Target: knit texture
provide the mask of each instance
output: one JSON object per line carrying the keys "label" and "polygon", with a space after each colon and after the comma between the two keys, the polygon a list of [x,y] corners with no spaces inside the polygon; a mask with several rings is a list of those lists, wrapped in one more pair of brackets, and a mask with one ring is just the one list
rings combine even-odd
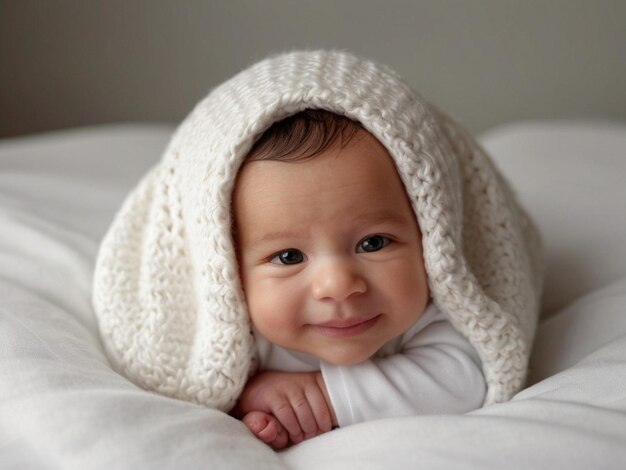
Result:
{"label": "knit texture", "polygon": [[474,140],[457,123],[416,94],[395,73],[382,66],[340,51],[303,51],[274,56],[256,64],[213,90],[178,127],[161,160],[129,195],[101,244],[94,277],[94,304],[104,345],[111,360],[120,372],[139,385],[162,394],[225,410],[231,409],[254,368],[255,351],[231,237],[231,195],[239,166],[257,138],[274,122],[307,108],[325,109],[357,120],[387,148],[399,171],[422,232],[425,264],[433,301],[479,352],[488,388],[485,404],[506,401],[523,386],[538,314],[541,275],[539,237],[530,220],[517,203],[508,184]]}

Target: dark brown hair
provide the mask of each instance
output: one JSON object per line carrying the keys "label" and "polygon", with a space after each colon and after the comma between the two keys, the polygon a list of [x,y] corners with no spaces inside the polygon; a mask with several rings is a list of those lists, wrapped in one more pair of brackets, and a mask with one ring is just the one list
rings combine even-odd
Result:
{"label": "dark brown hair", "polygon": [[246,158],[244,163],[262,160],[297,161],[307,160],[321,153],[339,139],[342,147],[346,145],[358,130],[363,128],[360,123],[344,116],[320,109],[307,109],[275,123],[263,133],[253,146]]}

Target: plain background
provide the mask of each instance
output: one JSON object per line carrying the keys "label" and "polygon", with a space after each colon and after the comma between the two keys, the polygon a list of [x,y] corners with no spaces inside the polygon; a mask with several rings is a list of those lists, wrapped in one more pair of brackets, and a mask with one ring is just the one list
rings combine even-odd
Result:
{"label": "plain background", "polygon": [[28,134],[54,129],[123,121],[179,122],[212,87],[270,53],[299,48],[343,48],[392,66],[420,93],[459,119],[474,133],[515,120],[563,118],[605,118],[626,121],[626,0],[361,0],[247,0],[0,0],[0,137]]}

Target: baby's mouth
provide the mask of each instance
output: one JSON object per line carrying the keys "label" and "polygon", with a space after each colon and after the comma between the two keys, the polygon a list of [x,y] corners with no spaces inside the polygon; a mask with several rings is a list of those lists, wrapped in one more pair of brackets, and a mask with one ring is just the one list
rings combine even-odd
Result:
{"label": "baby's mouth", "polygon": [[326,336],[337,337],[346,337],[360,334],[366,331],[376,324],[382,314],[377,314],[367,317],[358,317],[343,319],[337,319],[322,323],[313,325],[310,325],[320,333]]}

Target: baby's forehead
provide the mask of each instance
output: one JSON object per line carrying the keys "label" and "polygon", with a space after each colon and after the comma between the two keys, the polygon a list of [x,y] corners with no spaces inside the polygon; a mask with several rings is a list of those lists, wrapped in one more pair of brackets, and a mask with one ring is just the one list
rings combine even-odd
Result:
{"label": "baby's forehead", "polygon": [[[262,184],[268,184],[277,183],[273,174],[278,174],[277,178],[306,178],[312,173],[318,176],[322,170],[326,170],[334,176],[340,175],[348,179],[358,175],[362,176],[369,170],[382,177],[386,171],[398,174],[395,161],[385,146],[372,134],[364,128],[358,128],[345,139],[336,138],[322,149],[304,156],[299,148],[292,151],[288,150],[277,156],[270,155],[263,158],[249,158],[250,154],[244,160],[237,175],[239,180],[245,175],[253,175]],[[326,180],[319,179],[321,190]]]}
{"label": "baby's forehead", "polygon": [[235,186],[233,207],[237,221],[245,220],[255,224],[273,224],[289,221],[296,223],[308,223],[310,213],[315,213],[319,218],[339,224],[358,215],[373,213],[383,218],[393,213],[396,207],[407,207],[408,197],[393,160],[385,147],[367,132],[361,130],[361,135],[357,135],[349,142],[343,146],[337,143],[311,158],[296,161],[264,160],[249,162],[241,170]]}

